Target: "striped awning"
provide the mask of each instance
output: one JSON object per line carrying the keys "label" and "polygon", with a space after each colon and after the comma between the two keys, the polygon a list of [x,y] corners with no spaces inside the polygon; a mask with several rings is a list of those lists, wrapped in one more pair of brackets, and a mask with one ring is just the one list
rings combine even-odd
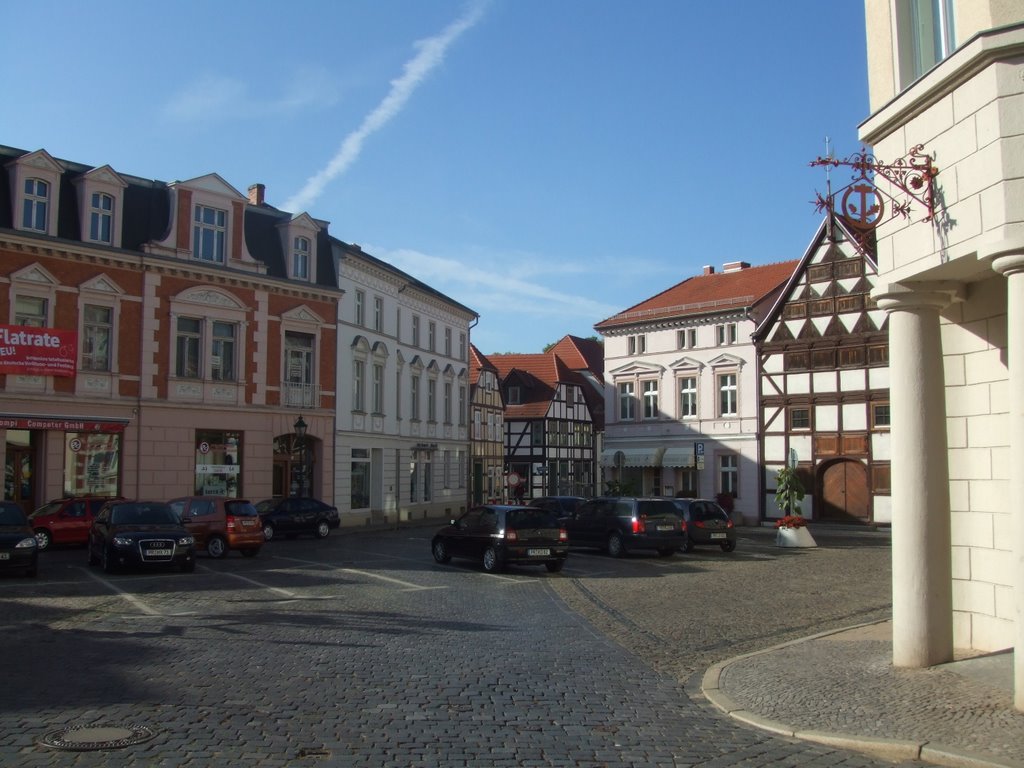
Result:
{"label": "striped awning", "polygon": [[618,466],[617,454],[622,453],[622,467],[656,467],[661,466],[661,459],[665,451],[665,447],[632,447],[628,448],[607,448],[601,452],[601,466]]}
{"label": "striped awning", "polygon": [[694,447],[692,443],[687,445],[668,447],[665,452],[662,459],[661,466],[666,467],[677,467],[688,468],[696,466]]}

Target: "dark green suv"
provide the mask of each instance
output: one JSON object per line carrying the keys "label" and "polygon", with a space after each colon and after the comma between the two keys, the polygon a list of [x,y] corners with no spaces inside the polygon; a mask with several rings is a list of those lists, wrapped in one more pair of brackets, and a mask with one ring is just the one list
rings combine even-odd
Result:
{"label": "dark green suv", "polygon": [[563,518],[571,547],[587,547],[601,549],[613,557],[620,557],[633,550],[656,550],[660,556],[670,556],[686,546],[686,531],[678,510],[671,500],[663,498],[621,497],[598,497],[583,503],[569,516]]}

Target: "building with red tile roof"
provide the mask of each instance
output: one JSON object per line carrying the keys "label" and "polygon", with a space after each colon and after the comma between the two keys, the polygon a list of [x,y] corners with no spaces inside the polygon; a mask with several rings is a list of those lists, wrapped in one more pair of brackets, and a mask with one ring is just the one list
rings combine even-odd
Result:
{"label": "building with red tile roof", "polygon": [[594,495],[596,491],[595,460],[601,423],[594,416],[603,417],[603,356],[598,356],[600,341],[566,336],[545,352],[532,354],[493,354],[488,358],[498,370],[504,396],[505,462],[512,481],[511,488],[521,484],[524,498],[545,495]]}
{"label": "building with red tile roof", "polygon": [[737,516],[754,523],[759,514],[756,356],[751,334],[797,266],[797,260],[752,267],[748,262],[728,262],[720,273],[712,267],[594,325],[604,338],[605,424],[600,464],[607,478],[643,495],[678,495],[713,498],[721,492],[733,497]]}

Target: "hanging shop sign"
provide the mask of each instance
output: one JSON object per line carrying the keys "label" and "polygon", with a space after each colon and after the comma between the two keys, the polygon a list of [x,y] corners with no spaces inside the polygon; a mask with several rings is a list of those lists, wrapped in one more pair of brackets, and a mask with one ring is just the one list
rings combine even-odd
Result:
{"label": "hanging shop sign", "polygon": [[78,332],[74,330],[63,330],[30,326],[0,325],[0,374],[75,377],[76,371]]}

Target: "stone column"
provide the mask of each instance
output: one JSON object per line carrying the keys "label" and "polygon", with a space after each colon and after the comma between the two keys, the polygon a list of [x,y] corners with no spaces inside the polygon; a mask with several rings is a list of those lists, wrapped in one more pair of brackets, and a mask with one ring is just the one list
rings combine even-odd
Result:
{"label": "stone column", "polygon": [[911,290],[898,284],[876,289],[875,300],[888,314],[891,423],[893,661],[895,667],[927,667],[953,659],[951,530],[944,374],[940,334],[939,311],[950,303],[949,292],[934,290]]}
{"label": "stone column", "polygon": [[1021,505],[1024,501],[1024,473],[1020,469],[1024,464],[1024,252],[998,256],[993,262],[993,269],[1007,277],[1007,351],[1010,392],[1008,422],[1010,453],[1009,465],[1018,469],[1010,472],[1008,506],[1011,513],[1014,618],[1015,624],[1014,659],[1014,699],[1016,709],[1024,711],[1024,510]]}

